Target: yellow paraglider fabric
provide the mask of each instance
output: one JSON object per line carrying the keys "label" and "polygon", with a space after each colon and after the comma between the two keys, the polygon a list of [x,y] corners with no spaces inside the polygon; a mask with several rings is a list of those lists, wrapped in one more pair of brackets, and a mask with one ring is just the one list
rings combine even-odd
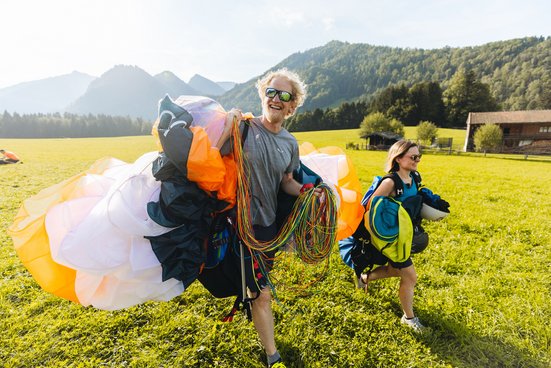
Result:
{"label": "yellow paraglider fabric", "polygon": [[339,199],[337,240],[343,239],[353,234],[356,229],[363,218],[364,210],[361,204],[361,184],[356,173],[353,163],[341,148],[333,146],[325,147],[318,149],[312,144],[308,142],[304,142],[299,147],[299,151],[302,162],[312,170],[322,177],[324,181],[335,185]]}
{"label": "yellow paraglider fabric", "polygon": [[369,210],[365,213],[364,222],[367,226],[367,229],[371,235],[371,239],[375,247],[391,260],[395,262],[404,262],[410,257],[413,234],[413,227],[411,219],[407,211],[401,205],[401,203],[391,198],[383,196],[376,196],[371,198],[368,204]]}
{"label": "yellow paraglider fabric", "polygon": [[98,161],[88,170],[53,186],[43,190],[33,197],[26,200],[23,204],[15,218],[14,223],[9,227],[8,232],[12,237],[16,252],[24,265],[43,289],[56,295],[74,302],[79,302],[75,292],[76,271],[54,262],[51,255],[48,236],[45,226],[45,217],[49,209],[58,204],[80,196],[79,192],[81,181],[87,174],[101,175],[107,169],[120,165],[123,161],[107,158]]}

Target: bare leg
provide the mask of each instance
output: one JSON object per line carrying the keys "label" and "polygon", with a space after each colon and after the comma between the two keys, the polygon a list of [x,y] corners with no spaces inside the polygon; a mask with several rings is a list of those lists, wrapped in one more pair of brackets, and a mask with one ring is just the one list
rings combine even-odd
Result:
{"label": "bare leg", "polygon": [[399,297],[402,308],[407,318],[411,318],[415,317],[413,310],[413,306],[414,288],[416,284],[417,276],[413,265],[399,270],[398,271],[400,274],[400,280]]}
{"label": "bare leg", "polygon": [[399,271],[398,273],[399,270],[389,265],[385,265],[377,268],[370,273],[369,273],[368,277],[368,281],[373,281],[378,279],[382,279],[392,277],[396,277],[400,276]]}
{"label": "bare leg", "polygon": [[414,266],[412,265],[408,267],[400,269],[395,268],[390,265],[386,265],[375,269],[375,270],[367,275],[367,282],[392,277],[400,277],[399,298],[403,311],[407,318],[411,318],[415,316],[413,309],[413,304],[414,288],[416,284],[417,278]]}
{"label": "bare leg", "polygon": [[254,325],[262,344],[263,345],[267,355],[273,355],[277,350],[275,345],[274,328],[274,321],[271,306],[271,290],[267,287],[260,292],[260,296],[252,302],[252,316]]}

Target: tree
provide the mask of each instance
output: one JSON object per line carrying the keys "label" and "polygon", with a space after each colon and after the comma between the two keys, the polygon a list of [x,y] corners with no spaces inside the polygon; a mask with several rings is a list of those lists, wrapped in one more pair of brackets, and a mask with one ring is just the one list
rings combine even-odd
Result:
{"label": "tree", "polygon": [[371,111],[378,111],[388,116],[407,121],[409,115],[411,110],[411,105],[409,101],[409,89],[403,84],[397,86],[391,85],[380,92],[371,102],[370,107]]}
{"label": "tree", "polygon": [[542,109],[551,109],[551,78],[549,78],[543,82],[542,83],[542,88],[539,96],[538,103],[538,107]]}
{"label": "tree", "polygon": [[417,137],[418,141],[430,144],[437,136],[438,131],[438,127],[433,123],[429,121],[421,121],[417,127]]}
{"label": "tree", "polygon": [[404,135],[404,127],[402,123],[396,119],[390,119],[380,112],[375,112],[370,114],[365,117],[360,125],[360,137],[364,138],[375,132],[392,132],[397,134]]}
{"label": "tree", "polygon": [[395,133],[403,137],[405,135],[405,131],[404,126],[400,120],[394,118],[389,121],[390,129],[386,131],[389,131]]}
{"label": "tree", "polygon": [[446,120],[445,113],[445,108],[442,97],[442,90],[439,83],[435,82],[421,82],[412,86],[409,91],[409,97],[412,107],[411,112],[409,117],[411,125],[419,124],[422,121],[429,121],[433,122],[438,126],[443,126]]}
{"label": "tree", "polygon": [[503,133],[501,129],[498,125],[494,124],[484,124],[475,132],[474,137],[474,144],[477,151],[484,151],[485,154],[488,151],[497,150],[501,146],[503,139]]}
{"label": "tree", "polygon": [[151,130],[151,123],[139,118],[133,119],[129,117],[113,116],[100,114],[96,115],[89,114],[84,116],[67,113],[41,114],[42,113],[20,115],[16,113],[12,116],[6,112],[0,116],[0,136],[8,138],[47,138],[70,137],[99,137],[114,136],[141,135],[150,134]]}
{"label": "tree", "polygon": [[337,108],[332,110],[333,114],[332,121],[332,129],[346,129],[357,128],[361,122],[363,118],[368,112],[368,108],[366,103],[362,102],[350,103],[344,103]]}
{"label": "tree", "polygon": [[317,109],[299,114],[295,114],[286,121],[285,125],[288,130],[293,132],[300,131],[327,130],[350,129],[358,127],[361,121],[367,112],[368,108],[366,102],[353,102],[351,103],[343,103],[337,108],[321,110]]}
{"label": "tree", "polygon": [[478,81],[472,70],[459,69],[454,75],[451,80],[448,88],[443,94],[449,122],[455,127],[464,127],[469,112],[495,111],[498,106],[490,92],[488,85]]}
{"label": "tree", "polygon": [[381,91],[371,102],[370,107],[372,111],[379,111],[389,117],[396,118],[408,126],[416,126],[420,121],[427,120],[435,122],[440,125],[443,125],[445,121],[445,109],[442,97],[442,90],[438,82],[420,82],[415,84],[409,89],[403,84],[396,86],[390,86]]}

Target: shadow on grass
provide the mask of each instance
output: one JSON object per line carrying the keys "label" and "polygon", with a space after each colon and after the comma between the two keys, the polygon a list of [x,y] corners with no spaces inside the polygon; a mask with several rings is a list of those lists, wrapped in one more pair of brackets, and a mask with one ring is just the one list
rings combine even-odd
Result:
{"label": "shadow on grass", "polygon": [[475,368],[484,367],[549,367],[546,363],[510,344],[492,336],[482,336],[469,330],[465,325],[443,318],[439,315],[424,312],[421,317],[430,327],[428,331],[418,336],[418,340],[422,342],[427,346],[443,360],[454,366]]}
{"label": "shadow on grass", "polygon": [[521,156],[523,157],[505,157],[503,158],[507,160],[520,161],[525,161],[543,163],[551,163],[551,157],[547,158],[535,157],[527,157]]}
{"label": "shadow on grass", "polygon": [[[299,350],[294,346],[284,341],[276,341],[277,348],[281,355],[283,359],[285,364],[289,367],[304,368],[304,363],[302,357]],[[263,359],[265,359],[265,355],[264,353]]]}

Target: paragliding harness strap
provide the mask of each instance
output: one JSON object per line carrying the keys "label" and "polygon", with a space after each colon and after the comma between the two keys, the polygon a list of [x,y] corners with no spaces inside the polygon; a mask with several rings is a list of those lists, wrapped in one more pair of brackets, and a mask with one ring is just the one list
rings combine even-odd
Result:
{"label": "paragliding harness strap", "polygon": [[[375,176],[371,185],[366,192],[362,198],[361,203],[365,208],[369,202],[370,199],[375,191],[379,186],[383,180],[389,178],[393,180],[395,186],[396,196],[402,195],[404,191],[404,185],[398,174],[396,172],[392,172],[384,176]],[[418,189],[422,188],[421,187],[421,177],[418,171],[412,171],[412,177]]]}
{"label": "paragliding harness strap", "polygon": [[243,120],[244,125],[243,130],[241,136],[241,141],[242,149],[248,135],[249,130],[250,126],[250,122],[247,120]]}
{"label": "paragliding harness strap", "polygon": [[[231,322],[236,313],[241,309],[245,311],[248,320],[252,322],[251,302],[257,298],[260,294],[258,292],[256,297],[252,298],[247,298],[247,292],[245,270],[245,264],[244,247],[243,243],[239,239],[239,250],[241,277],[241,296],[237,296],[233,306],[231,310],[222,320],[224,322]],[[248,121],[244,121],[244,127],[242,132],[241,141],[242,148],[248,135],[250,123]]]}
{"label": "paragliding harness strap", "polygon": [[244,247],[243,243],[239,240],[239,249],[241,276],[241,295],[237,296],[233,306],[231,310],[222,320],[224,322],[231,322],[236,313],[240,310],[244,310],[249,321],[253,321],[252,320],[251,302],[258,298],[260,295],[259,291],[256,296],[252,298],[247,297],[247,291],[245,271],[245,262]]}

